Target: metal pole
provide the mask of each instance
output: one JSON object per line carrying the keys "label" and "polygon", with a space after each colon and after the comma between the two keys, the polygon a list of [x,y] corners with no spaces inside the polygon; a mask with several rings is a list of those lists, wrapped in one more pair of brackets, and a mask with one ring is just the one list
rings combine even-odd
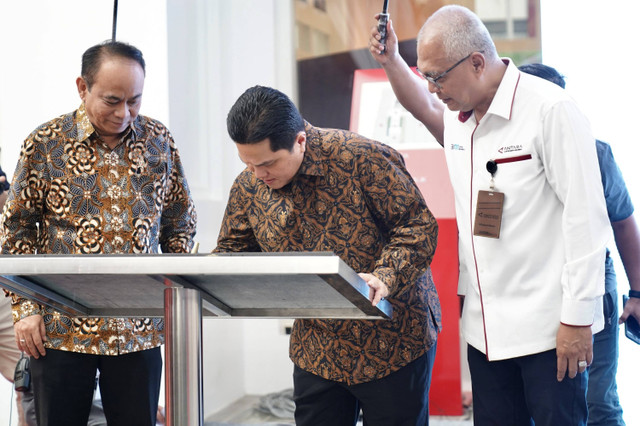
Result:
{"label": "metal pole", "polygon": [[117,22],[118,0],[114,0],[113,16],[112,27],[112,41],[115,42],[116,40],[116,32]]}
{"label": "metal pole", "polygon": [[172,287],[165,289],[165,378],[166,420],[166,426],[203,426],[202,356],[202,303],[199,291],[190,289]]}

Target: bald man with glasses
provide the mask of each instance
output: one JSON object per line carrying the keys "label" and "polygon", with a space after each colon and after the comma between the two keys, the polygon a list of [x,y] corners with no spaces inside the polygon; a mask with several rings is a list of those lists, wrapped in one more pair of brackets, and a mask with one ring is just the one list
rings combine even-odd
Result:
{"label": "bald man with glasses", "polygon": [[398,55],[397,39],[389,20],[386,46],[381,45],[377,27],[371,30],[370,53],[383,67],[401,104],[426,126],[444,148],[454,194],[459,236],[459,295],[465,296],[461,328],[468,345],[468,357],[471,374],[475,425],[585,425],[587,420],[587,367],[592,361],[592,334],[603,328],[602,303],[605,249],[610,233],[593,137],[589,123],[570,97],[556,86],[520,72],[510,58],[500,58],[487,29],[474,13],[459,5],[441,7],[425,23],[417,36],[417,74]]}

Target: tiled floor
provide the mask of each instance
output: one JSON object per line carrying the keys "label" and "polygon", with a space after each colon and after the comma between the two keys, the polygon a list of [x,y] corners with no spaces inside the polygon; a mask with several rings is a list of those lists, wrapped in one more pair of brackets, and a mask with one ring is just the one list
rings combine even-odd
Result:
{"label": "tiled floor", "polygon": [[[204,426],[295,426],[294,418],[280,418],[273,415],[261,411],[257,408],[262,405],[260,396],[247,395],[233,403],[224,409],[206,419]],[[430,417],[430,426],[472,426],[471,413],[467,412],[464,416],[456,417],[434,416]],[[288,401],[286,401],[282,404],[287,405]]]}

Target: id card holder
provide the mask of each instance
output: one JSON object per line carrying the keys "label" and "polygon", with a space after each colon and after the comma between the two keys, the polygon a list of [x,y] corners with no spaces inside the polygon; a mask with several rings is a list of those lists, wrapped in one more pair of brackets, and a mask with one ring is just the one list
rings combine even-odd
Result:
{"label": "id card holder", "polygon": [[478,193],[473,235],[498,239],[500,235],[500,231],[504,201],[504,193],[493,191],[486,191],[480,190]]}

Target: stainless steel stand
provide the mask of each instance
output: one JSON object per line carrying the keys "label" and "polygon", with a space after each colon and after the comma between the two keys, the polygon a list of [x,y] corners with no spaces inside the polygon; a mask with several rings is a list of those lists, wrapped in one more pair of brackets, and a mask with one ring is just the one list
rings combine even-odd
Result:
{"label": "stainless steel stand", "polygon": [[197,290],[173,287],[165,289],[165,380],[166,426],[199,426],[203,424],[202,350],[202,305],[200,294]]}

